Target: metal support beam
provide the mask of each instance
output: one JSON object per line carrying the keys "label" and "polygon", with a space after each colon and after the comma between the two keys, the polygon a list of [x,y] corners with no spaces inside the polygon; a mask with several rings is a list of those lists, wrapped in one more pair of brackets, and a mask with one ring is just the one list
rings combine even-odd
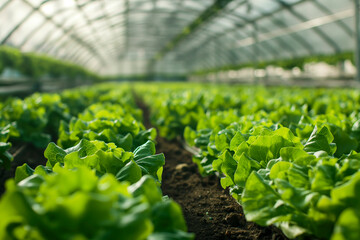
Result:
{"label": "metal support beam", "polygon": [[[88,26],[91,32],[91,34],[95,40],[97,44],[96,43],[96,48],[100,47],[99,46],[103,49],[106,49],[107,45],[103,43],[102,44],[102,39],[100,35],[99,37],[98,31],[93,25],[93,23],[88,16],[84,10],[83,6],[77,1],[76,2],[76,6],[80,13],[82,14],[83,18]],[[101,58],[103,63],[106,63],[106,57],[103,57],[101,53],[102,53],[102,51],[98,51],[97,53],[100,58]]]}
{"label": "metal support beam", "polygon": [[[341,20],[333,22],[340,27],[348,36],[352,38],[354,36],[354,32],[353,31],[343,20]],[[321,11],[328,15],[330,15],[334,14],[328,7],[319,2],[319,0],[312,1],[312,3]]]}
{"label": "metal support beam", "polygon": [[2,45],[6,43],[9,39],[20,27],[21,26],[36,12],[36,9],[31,9],[33,10],[29,12],[19,23],[15,25],[7,35],[1,40],[0,44]]}
{"label": "metal support beam", "polygon": [[[44,18],[44,20],[42,24],[38,27],[35,27],[33,31],[32,31],[27,35],[19,46],[20,49],[36,35],[41,29],[43,27],[48,23],[50,23],[54,24],[54,20],[52,20],[56,17],[66,13],[69,11],[73,10],[73,7],[65,7],[67,8],[63,8],[59,9],[50,16],[46,16],[42,14]],[[57,31],[59,29],[55,28],[47,34],[47,39],[50,39],[53,33]],[[93,1],[89,1],[82,4],[83,7],[92,2],[96,0],[91,0]],[[46,42],[41,43],[43,44],[40,44],[38,45],[43,46]],[[86,27],[88,26],[86,25],[85,25]]]}
{"label": "metal support beam", "polygon": [[0,44],[5,44],[9,39],[24,23],[36,12],[46,3],[49,1],[47,0],[43,1],[36,7],[32,6],[31,5],[32,9],[19,23],[15,25],[7,35],[2,39]]}
{"label": "metal support beam", "polygon": [[45,17],[40,25],[35,27],[34,30],[32,30],[29,34],[24,37],[22,42],[18,45],[18,48],[21,50],[35,34],[41,30],[48,22],[46,18]]}
{"label": "metal support beam", "polygon": [[256,69],[258,68],[259,62],[259,47],[258,49],[259,44],[258,31],[257,23],[256,22],[252,24],[252,35],[253,41],[254,43],[252,47],[253,49],[253,54],[254,58],[253,60],[254,64],[254,68],[252,70],[253,78],[253,82],[256,83],[257,83],[258,80],[256,76]]}
{"label": "metal support beam", "polygon": [[[102,0],[101,3],[101,9],[105,20],[108,27],[111,32],[112,37],[114,41],[111,44],[111,46],[116,47],[117,45],[118,40],[121,38],[120,34],[117,33],[116,28],[112,27],[112,22],[109,17],[109,13],[107,11],[105,5],[106,7],[106,0]],[[115,53],[117,52],[113,52],[113,55],[117,54]],[[101,32],[99,32],[100,34],[101,36]],[[110,49],[109,52],[111,52]]]}
{"label": "metal support beam", "polygon": [[[187,49],[181,49],[177,50],[178,54],[178,59],[185,59],[188,55],[193,59],[192,53],[197,49],[201,49],[205,50],[207,45],[210,45],[214,41],[218,40],[223,37],[235,42],[239,39],[248,37],[248,35],[243,35],[242,32],[235,32],[233,28],[214,34],[213,35],[209,33],[208,29],[203,29],[197,34],[207,36],[204,40],[199,42],[199,44],[195,44],[191,48]],[[267,43],[262,45],[263,49],[275,58],[277,55],[277,50]],[[248,56],[249,61],[254,61],[254,51],[249,48],[244,48],[242,54],[242,58],[244,55]],[[235,61],[229,60],[231,61],[224,64],[235,64],[243,62],[241,61]],[[233,45],[228,44],[231,47],[227,49],[230,52],[235,52],[232,48]],[[227,36],[231,33],[233,33],[237,36]],[[227,44],[221,44],[225,48]],[[264,55],[259,53],[260,56]],[[260,53],[260,48],[259,51]]]}
{"label": "metal support beam", "polygon": [[[49,22],[50,22],[58,29],[62,30],[64,34],[68,36],[73,40],[83,47],[88,51],[99,59],[99,62],[104,63],[106,62],[98,52],[96,48],[89,43],[85,42],[80,38],[74,34],[70,33],[69,34],[70,30],[69,29],[65,29],[63,25],[56,23],[52,18],[48,18],[48,16],[42,11],[38,7],[37,11],[42,17],[47,18]],[[30,6],[30,7],[35,8],[32,3],[31,3],[27,0],[23,0],[23,2]],[[43,1],[46,2],[48,1]],[[44,44],[46,43],[45,41]]]}
{"label": "metal support beam", "polygon": [[252,37],[254,42],[253,47],[253,55],[254,59],[253,60],[255,64],[255,68],[256,68],[259,62],[259,47],[258,32],[258,28],[256,23],[253,23],[251,27],[252,27]]}
{"label": "metal support beam", "polygon": [[[150,14],[149,23],[152,22],[151,19],[154,19],[155,13],[155,12],[157,9],[157,2],[156,0],[152,0],[152,10]],[[151,75],[155,74],[155,65],[151,64],[150,63],[147,67],[146,72],[147,70],[147,74]],[[158,31],[159,33],[159,30],[158,25],[157,27],[155,23],[154,29],[155,35]]]}
{"label": "metal support beam", "polygon": [[0,6],[0,10],[1,12],[4,8],[5,10],[5,7],[12,1],[10,0],[6,1],[3,5]]}
{"label": "metal support beam", "polygon": [[[295,58],[296,56],[296,49],[290,44],[286,41],[280,38],[276,38],[275,41],[277,45],[285,50],[290,54],[292,58]],[[248,25],[257,25],[256,27],[257,31],[257,34],[261,32],[267,32],[271,31],[267,28],[258,26],[257,23],[259,21],[250,20],[245,17],[236,15],[233,15],[237,18],[245,22],[246,24],[242,26],[241,24],[238,28],[240,29],[245,26],[245,27]],[[274,58],[278,57],[278,53],[272,45],[271,47],[271,44],[267,42],[266,45],[268,49],[270,45],[270,48],[275,51],[271,52],[273,53]],[[272,17],[273,16],[269,16],[270,20]],[[252,36],[247,36],[250,37],[254,37]]]}
{"label": "metal support beam", "polygon": [[[319,37],[333,49],[335,53],[337,53],[341,52],[341,50],[337,43],[330,37],[321,29],[318,27],[315,27],[311,28]],[[310,21],[304,15],[295,10],[293,5],[287,3],[282,0],[276,0],[283,8],[288,10],[289,14],[290,13],[299,20],[301,21],[299,22],[303,22]]]}
{"label": "metal support beam", "polygon": [[[277,19],[275,17],[278,12],[283,10],[283,8],[278,8],[273,11],[268,13],[262,12],[261,16],[254,19],[250,20],[243,16],[233,13],[234,9],[249,2],[245,1],[237,4],[233,9],[229,9],[224,13],[225,17],[231,17],[231,20],[235,21],[238,20],[244,23],[240,24],[237,24],[234,28],[226,29],[213,35],[208,34],[210,29],[201,29],[201,32],[196,32],[200,35],[210,35],[207,39],[196,45],[190,49],[185,50],[185,52],[190,53],[194,51],[194,49],[203,48],[213,40],[226,35],[232,33],[236,34],[235,39],[252,38],[252,35],[246,36],[242,36],[238,30],[254,24],[264,18],[268,18],[274,22],[277,26],[282,27],[289,27]],[[290,54],[292,58],[296,58],[297,54],[295,49],[289,44],[281,38],[276,38],[275,41],[279,47],[285,49]],[[298,42],[311,54],[315,54],[315,53],[310,43],[309,43],[298,34],[296,33],[291,35],[294,40]],[[275,59],[278,57],[278,50],[269,43],[265,41],[261,46]],[[259,32],[269,32],[270,30],[262,26],[262,27],[257,26]],[[296,5],[309,0],[302,0],[298,2],[293,4],[292,6]],[[180,50],[181,54],[177,54],[180,56],[186,55],[183,50]],[[247,50],[246,46],[243,50]],[[251,55],[253,55],[253,51],[251,51]]]}
{"label": "metal support beam", "polygon": [[221,12],[221,10],[225,8],[232,0],[215,0],[213,4],[202,12],[201,12],[197,18],[196,18],[178,34],[170,41],[164,45],[162,49],[153,57],[149,64],[149,69],[151,69],[151,65],[152,65],[157,61],[163,58],[168,52],[173,50],[177,45],[194,32],[198,29],[205,23]]}
{"label": "metal support beam", "polygon": [[356,59],[356,63],[357,73],[356,78],[360,83],[360,0],[354,0],[355,2],[355,32],[356,38],[355,36],[356,42],[356,51],[355,55]]}
{"label": "metal support beam", "polygon": [[[125,11],[121,14],[124,16],[123,29],[124,27],[124,48],[120,50],[117,57],[120,60],[124,60],[122,59],[126,56],[129,49],[130,35],[130,13],[130,4],[129,0],[126,0],[123,2]],[[115,26],[116,25],[112,26],[115,27]]]}

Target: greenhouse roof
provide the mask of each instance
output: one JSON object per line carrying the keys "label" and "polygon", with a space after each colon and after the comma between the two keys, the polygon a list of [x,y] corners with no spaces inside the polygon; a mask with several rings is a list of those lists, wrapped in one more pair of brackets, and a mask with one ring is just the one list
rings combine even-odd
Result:
{"label": "greenhouse roof", "polygon": [[37,52],[76,63],[102,74],[142,74],[153,72],[180,74],[234,64],[321,55],[328,55],[355,50],[354,0],[181,0],[0,0],[0,38],[1,44],[12,46],[26,52]]}

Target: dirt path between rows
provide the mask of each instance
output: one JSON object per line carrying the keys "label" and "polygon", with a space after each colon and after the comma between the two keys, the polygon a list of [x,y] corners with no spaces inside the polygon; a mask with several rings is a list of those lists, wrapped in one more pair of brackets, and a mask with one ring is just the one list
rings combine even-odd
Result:
{"label": "dirt path between rows", "polygon": [[17,167],[27,163],[30,167],[34,168],[39,165],[46,165],[46,160],[44,156],[44,149],[38,149],[28,143],[15,143],[10,150],[10,153],[13,155],[14,159],[11,163],[10,169],[6,169],[0,168],[0,198],[5,191],[5,185],[6,181],[10,178],[15,178],[15,172]]}
{"label": "dirt path between rows", "polygon": [[[156,148],[158,153],[164,153],[166,161],[163,173],[162,188],[163,194],[168,196],[176,201],[182,207],[184,216],[188,226],[188,231],[196,234],[196,239],[207,240],[247,239],[254,239],[272,240],[277,239],[282,240],[286,238],[279,229],[272,227],[265,228],[246,221],[241,207],[220,185],[219,180],[216,176],[202,177],[198,171],[197,165],[192,162],[192,155],[184,149],[179,141],[168,141],[158,136]],[[142,102],[138,101],[137,104],[143,110],[145,126],[150,129],[149,110]]]}

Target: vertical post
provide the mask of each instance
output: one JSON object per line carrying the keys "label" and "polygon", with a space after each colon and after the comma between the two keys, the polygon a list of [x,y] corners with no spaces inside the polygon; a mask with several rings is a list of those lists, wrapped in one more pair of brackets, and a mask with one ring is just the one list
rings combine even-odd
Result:
{"label": "vertical post", "polygon": [[359,83],[360,81],[360,11],[359,13],[360,7],[360,0],[355,0],[355,36],[356,40],[355,55],[355,59],[357,71],[356,79]]}
{"label": "vertical post", "polygon": [[[208,56],[211,57],[212,57],[212,68],[215,69],[217,68],[217,59],[216,44],[215,40],[213,41],[212,42],[212,46],[211,53],[208,54],[212,54]],[[219,81],[219,72],[215,72],[215,77],[216,75],[215,82],[217,82]]]}
{"label": "vertical post", "polygon": [[257,68],[258,68],[259,54],[259,47],[258,32],[258,28],[256,23],[255,22],[252,24],[253,40],[253,55],[254,55],[253,59],[254,65],[253,74],[254,82],[257,83],[258,83],[258,80],[255,73]]}

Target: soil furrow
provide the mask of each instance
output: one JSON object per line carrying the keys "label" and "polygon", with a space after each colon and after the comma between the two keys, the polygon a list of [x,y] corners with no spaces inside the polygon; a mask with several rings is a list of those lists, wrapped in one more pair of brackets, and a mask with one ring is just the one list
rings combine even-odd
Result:
{"label": "soil furrow", "polygon": [[[172,142],[158,136],[156,148],[158,153],[164,153],[166,161],[163,172],[162,187],[163,194],[168,196],[176,201],[182,207],[184,216],[188,226],[188,231],[196,234],[196,239],[216,240],[233,239],[286,239],[279,229],[272,227],[261,227],[246,220],[241,207],[229,193],[220,186],[219,179],[215,176],[202,177],[199,173],[197,166],[192,160],[192,155],[182,147],[181,142],[174,140]],[[138,101],[137,104],[143,110],[145,125],[147,128],[151,127],[148,108],[142,102]]]}
{"label": "soil furrow", "polygon": [[44,156],[44,149],[38,149],[30,144],[26,143],[15,143],[10,150],[10,153],[14,156],[14,160],[11,163],[10,169],[0,169],[0,198],[5,191],[5,184],[8,179],[15,177],[15,172],[17,167],[27,163],[30,167],[34,168],[39,165],[46,165],[46,160]]}

